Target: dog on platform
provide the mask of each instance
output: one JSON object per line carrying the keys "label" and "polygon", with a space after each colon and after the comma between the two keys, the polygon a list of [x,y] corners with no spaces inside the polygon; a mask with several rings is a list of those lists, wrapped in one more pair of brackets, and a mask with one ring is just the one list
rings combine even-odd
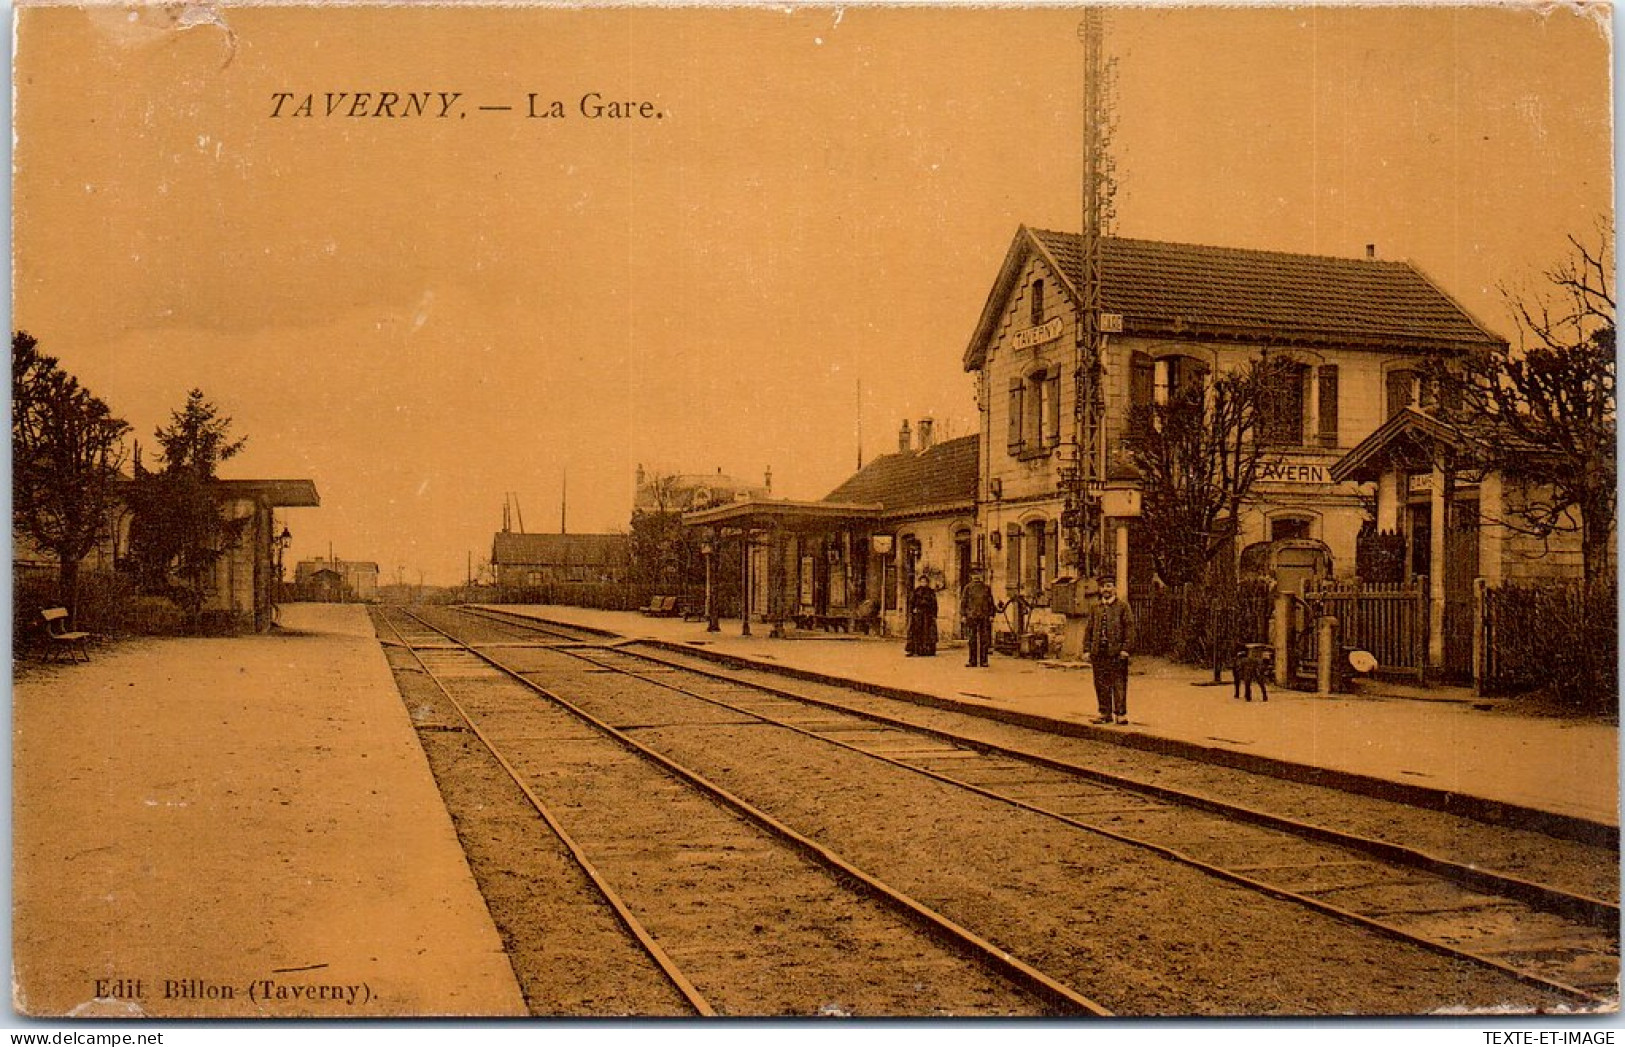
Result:
{"label": "dog on platform", "polygon": [[1251,702],[1254,682],[1258,685],[1262,702],[1268,702],[1267,681],[1271,675],[1274,651],[1268,644],[1238,644],[1233,661],[1234,697]]}

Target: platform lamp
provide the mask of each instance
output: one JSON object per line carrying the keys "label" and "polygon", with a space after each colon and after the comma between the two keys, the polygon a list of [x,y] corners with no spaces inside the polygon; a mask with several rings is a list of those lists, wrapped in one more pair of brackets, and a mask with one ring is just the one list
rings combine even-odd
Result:
{"label": "platform lamp", "polygon": [[276,584],[272,603],[280,602],[284,583],[284,555],[292,540],[291,532],[285,525],[279,534],[272,538],[272,545],[275,556],[275,576]]}

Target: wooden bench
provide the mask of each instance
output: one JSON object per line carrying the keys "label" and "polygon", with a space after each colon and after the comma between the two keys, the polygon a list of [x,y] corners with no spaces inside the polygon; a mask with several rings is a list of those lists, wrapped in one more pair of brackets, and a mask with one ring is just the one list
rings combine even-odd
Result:
{"label": "wooden bench", "polygon": [[797,628],[805,630],[820,630],[828,632],[847,632],[852,618],[845,614],[820,614],[804,612],[797,613],[794,617]]}
{"label": "wooden bench", "polygon": [[651,598],[649,606],[641,610],[642,615],[654,617],[675,617],[680,613],[678,607],[679,598],[675,596],[656,596]]}
{"label": "wooden bench", "polygon": [[65,607],[47,608],[41,612],[46,627],[47,647],[53,658],[60,654],[71,654],[76,660],[81,657],[87,662],[89,661],[88,648],[89,633],[84,631],[73,631],[67,629],[69,615]]}

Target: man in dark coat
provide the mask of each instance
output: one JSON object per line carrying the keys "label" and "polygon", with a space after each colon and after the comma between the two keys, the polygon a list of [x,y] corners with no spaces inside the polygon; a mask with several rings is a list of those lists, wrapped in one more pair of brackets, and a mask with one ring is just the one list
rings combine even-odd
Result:
{"label": "man in dark coat", "polygon": [[908,605],[909,615],[905,651],[908,656],[934,656],[936,652],[937,636],[937,600],[935,591],[930,585],[926,572],[921,570],[915,587],[911,592]]}
{"label": "man in dark coat", "polygon": [[959,605],[969,644],[967,667],[987,667],[991,644],[992,623],[997,607],[992,591],[984,579],[984,570],[980,567],[972,567],[970,573],[970,580],[961,591]]}
{"label": "man in dark coat", "polygon": [[1127,723],[1126,700],[1130,652],[1134,641],[1135,621],[1133,612],[1126,600],[1119,598],[1115,578],[1100,579],[1098,600],[1090,615],[1088,629],[1088,645],[1100,717],[1092,721],[1098,724]]}

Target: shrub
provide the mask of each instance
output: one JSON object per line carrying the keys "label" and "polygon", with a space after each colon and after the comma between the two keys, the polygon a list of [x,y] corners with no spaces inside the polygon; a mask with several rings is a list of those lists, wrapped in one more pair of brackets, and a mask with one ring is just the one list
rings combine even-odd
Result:
{"label": "shrub", "polygon": [[[184,632],[184,620],[178,608],[166,598],[139,595],[130,577],[119,573],[102,571],[82,571],[78,577],[77,607],[72,626],[100,637],[116,637],[132,635],[178,635]],[[56,573],[33,570],[14,571],[13,629],[14,647],[21,648],[43,637],[41,612],[48,608],[69,605],[61,592]]]}
{"label": "shrub", "polygon": [[1618,637],[1617,586],[1611,581],[1588,587],[1580,584],[1501,587],[1487,591],[1490,654],[1486,685],[1500,693],[1534,692],[1574,711],[1617,715]]}

